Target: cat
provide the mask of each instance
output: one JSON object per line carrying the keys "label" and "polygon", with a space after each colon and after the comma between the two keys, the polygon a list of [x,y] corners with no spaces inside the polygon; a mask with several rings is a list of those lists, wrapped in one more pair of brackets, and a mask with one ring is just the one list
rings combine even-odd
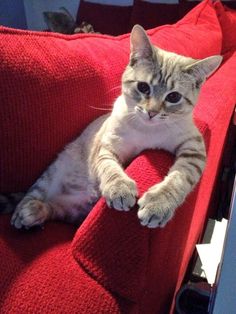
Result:
{"label": "cat", "polygon": [[61,7],[59,12],[47,11],[43,12],[43,16],[44,20],[47,25],[49,31],[58,33],[67,34],[88,33],[96,33],[92,25],[84,21],[80,24],[78,25],[75,20],[74,18],[66,8],[62,7]]}
{"label": "cat", "polygon": [[[137,202],[138,208],[137,215],[142,225],[150,228],[163,227],[173,216],[177,207],[183,203],[186,197],[193,189],[201,177],[206,161],[206,151],[202,136],[193,122],[192,113],[195,104],[201,87],[204,82],[219,66],[222,60],[221,56],[217,55],[198,60],[168,52],[152,45],[144,29],[140,25],[135,25],[132,30],[130,38],[130,59],[122,77],[122,92],[113,105],[112,112],[101,116],[90,124],[75,141],[66,146],[64,150],[29,190],[16,207],[11,220],[11,224],[19,229],[43,224],[47,221],[56,219],[74,223],[84,219],[100,196],[104,197],[108,206],[121,211],[129,211]],[[164,149],[176,155],[176,160],[163,181],[151,187],[137,201],[138,195],[136,183],[124,172],[123,167],[145,149]]]}

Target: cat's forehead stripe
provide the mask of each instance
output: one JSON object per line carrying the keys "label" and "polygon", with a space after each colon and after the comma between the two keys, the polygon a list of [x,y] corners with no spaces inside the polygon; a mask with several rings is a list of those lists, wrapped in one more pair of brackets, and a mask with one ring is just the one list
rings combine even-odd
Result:
{"label": "cat's forehead stripe", "polygon": [[162,69],[163,68],[159,68],[159,69],[158,73],[153,73],[153,76],[150,82],[151,84],[155,86],[156,85],[166,85],[169,89],[173,89],[175,84],[175,83],[172,76],[172,71],[168,71],[168,69],[165,73]]}

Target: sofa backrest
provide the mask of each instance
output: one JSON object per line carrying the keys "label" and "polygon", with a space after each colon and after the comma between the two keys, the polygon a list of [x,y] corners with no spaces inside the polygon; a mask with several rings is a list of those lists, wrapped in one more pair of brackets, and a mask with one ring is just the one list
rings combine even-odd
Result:
{"label": "sofa backrest", "polygon": [[[0,90],[1,100],[0,123],[0,140],[1,146],[0,157],[0,191],[5,192],[21,191],[28,188],[55,157],[58,152],[84,129],[86,125],[105,111],[99,109],[110,109],[115,98],[120,93],[120,81],[122,73],[129,59],[129,34],[117,37],[113,37],[101,35],[73,35],[69,36],[50,33],[17,30],[0,27]],[[151,41],[162,48],[196,58],[201,58],[220,53],[222,37],[219,23],[211,1],[205,0],[198,5],[193,11],[176,24],[159,27],[148,31]]]}

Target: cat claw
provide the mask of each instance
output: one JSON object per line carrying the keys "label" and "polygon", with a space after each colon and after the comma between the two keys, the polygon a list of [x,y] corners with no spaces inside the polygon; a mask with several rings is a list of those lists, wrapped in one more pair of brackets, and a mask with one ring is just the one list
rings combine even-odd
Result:
{"label": "cat claw", "polygon": [[108,207],[113,208],[119,211],[128,211],[134,206],[136,202],[136,198],[134,197],[125,198],[121,197],[118,197],[112,200],[107,200],[107,203]]}

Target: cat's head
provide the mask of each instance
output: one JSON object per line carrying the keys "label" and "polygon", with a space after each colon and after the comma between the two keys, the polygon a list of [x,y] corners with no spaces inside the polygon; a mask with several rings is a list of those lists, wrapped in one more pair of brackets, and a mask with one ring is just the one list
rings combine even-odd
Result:
{"label": "cat's head", "polygon": [[142,122],[151,124],[160,123],[160,121],[174,120],[191,113],[196,102],[202,84],[219,66],[222,60],[221,56],[214,56],[199,60],[194,59],[178,55],[174,53],[168,52],[154,46],[150,43],[149,39],[144,30],[140,25],[135,25],[131,33],[131,37],[130,41],[131,45],[130,61],[122,77],[122,92],[126,100],[129,112],[134,112]]}

